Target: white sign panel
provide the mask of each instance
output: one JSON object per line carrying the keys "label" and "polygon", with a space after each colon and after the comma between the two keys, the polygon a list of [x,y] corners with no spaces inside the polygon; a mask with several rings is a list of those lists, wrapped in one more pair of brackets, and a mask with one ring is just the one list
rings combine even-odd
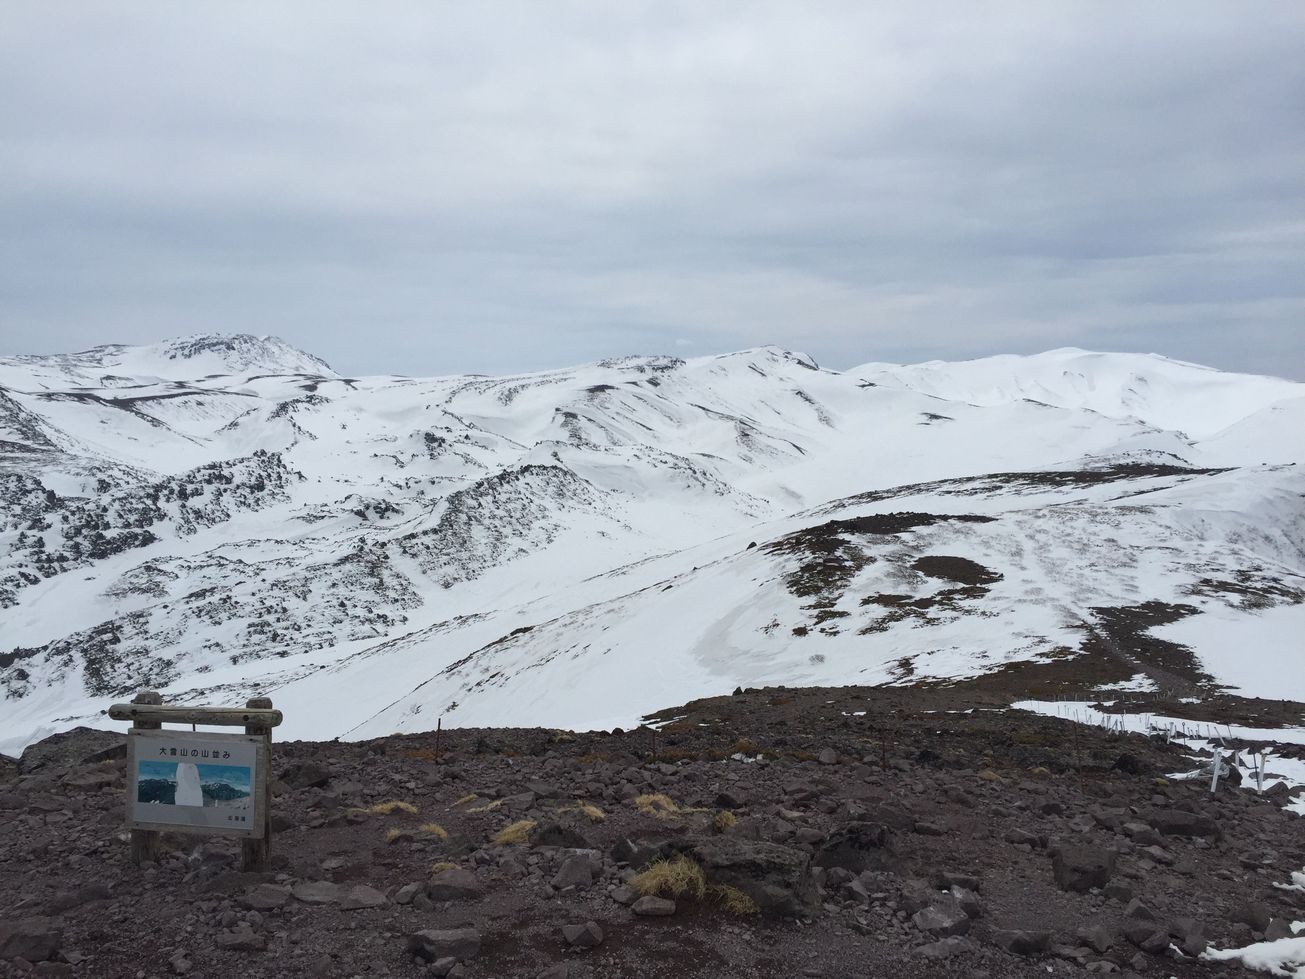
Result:
{"label": "white sign panel", "polygon": [[266,798],[263,783],[266,777],[267,756],[264,737],[256,735],[193,733],[181,731],[132,729],[128,742],[127,819],[132,828],[228,833],[258,837],[263,836],[263,808]]}

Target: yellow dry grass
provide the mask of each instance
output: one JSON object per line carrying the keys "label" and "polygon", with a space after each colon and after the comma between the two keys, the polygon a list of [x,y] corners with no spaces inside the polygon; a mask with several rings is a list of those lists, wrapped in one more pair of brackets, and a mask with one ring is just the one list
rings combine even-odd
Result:
{"label": "yellow dry grass", "polygon": [[449,836],[448,832],[440,824],[433,822],[429,822],[419,826],[418,831],[437,838],[441,840],[447,840]]}
{"label": "yellow dry grass", "polygon": [[493,811],[504,805],[504,799],[497,799],[483,805],[467,809],[466,812],[472,814],[478,814]]}
{"label": "yellow dry grass", "polygon": [[760,914],[760,909],[754,900],[745,893],[732,885],[722,884],[718,884],[710,886],[710,891],[719,906],[728,913],[741,916]]}
{"label": "yellow dry grass", "polygon": [[517,845],[524,844],[528,841],[529,833],[536,825],[535,820],[524,819],[512,823],[500,830],[493,838],[494,843],[501,845]]}
{"label": "yellow dry grass", "polygon": [[587,802],[579,801],[576,805],[562,808],[559,812],[578,812],[582,814],[592,822],[601,822],[606,819],[606,814],[597,806]]}
{"label": "yellow dry grass", "polygon": [[717,812],[713,820],[713,826],[717,832],[724,832],[736,825],[737,819],[733,813],[725,810],[722,810]]}
{"label": "yellow dry grass", "polygon": [[478,797],[474,792],[469,794],[465,795],[454,802],[450,808],[454,808],[468,804],[476,801]]}
{"label": "yellow dry grass", "polygon": [[432,864],[429,873],[433,876],[444,871],[458,868],[458,864],[446,861],[439,861]]}
{"label": "yellow dry grass", "polygon": [[651,815],[661,818],[667,818],[675,816],[681,811],[679,806],[667,795],[658,793],[640,795],[633,800],[634,804],[639,811],[646,815]]}
{"label": "yellow dry grass", "polygon": [[683,855],[679,855],[669,860],[660,859],[649,865],[629,880],[630,885],[641,894],[678,897],[688,895],[700,899],[706,891],[706,881],[702,870],[696,862]]}
{"label": "yellow dry grass", "polygon": [[414,815],[418,810],[412,803],[396,800],[390,800],[364,807],[351,809],[351,813],[371,815],[390,815],[396,812],[402,812]]}

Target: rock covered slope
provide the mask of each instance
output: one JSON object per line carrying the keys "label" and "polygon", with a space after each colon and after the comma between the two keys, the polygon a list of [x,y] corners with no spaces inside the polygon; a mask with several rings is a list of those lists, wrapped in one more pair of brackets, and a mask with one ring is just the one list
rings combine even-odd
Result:
{"label": "rock covered slope", "polygon": [[1165,777],[1199,765],[1180,745],[1001,708],[1003,700],[945,690],[843,689],[751,690],[676,707],[661,731],[568,732],[502,728],[393,736],[360,743],[276,743],[271,871],[240,873],[238,841],[166,835],[158,863],[131,866],[122,828],[123,734],[81,729],[32,745],[13,766],[0,765],[0,862],[0,975],[238,975],[282,979],[432,976],[568,979],[592,977],[943,977],[1148,976],[1192,979],[1249,974],[1224,960],[1300,962],[1292,928],[1305,914],[1305,854],[1297,817],[1279,808],[1285,788],[1264,792]]}
{"label": "rock covered slope", "polygon": [[1182,694],[1217,688],[1305,700],[1294,637],[1305,631],[1305,384],[1222,373],[1153,356],[1056,351],[1030,358],[833,371],[773,346],[708,358],[626,357],[568,370],[504,377],[348,377],[271,337],[195,337],[142,348],[111,346],[73,355],[0,357],[0,752],[76,723],[143,686],[164,688],[169,701],[231,703],[264,692],[286,710],[291,736],[361,737],[447,725],[532,724],[576,728],[621,725],[658,706],[751,684],[930,683],[989,676],[1023,692],[1158,687]]}

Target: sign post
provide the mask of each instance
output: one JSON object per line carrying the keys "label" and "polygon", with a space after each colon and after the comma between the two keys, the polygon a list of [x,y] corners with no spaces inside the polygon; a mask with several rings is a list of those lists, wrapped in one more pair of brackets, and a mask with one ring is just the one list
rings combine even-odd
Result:
{"label": "sign post", "polygon": [[[151,691],[140,694],[129,704],[112,705],[108,714],[116,720],[129,720],[126,816],[131,832],[131,860],[136,864],[157,858],[162,831],[211,835],[241,836],[243,870],[266,870],[270,854],[270,801],[268,789],[271,758],[271,731],[283,718],[268,698],[252,698],[245,709],[164,707],[159,694]],[[217,734],[192,730],[195,725],[243,725],[244,734]],[[163,729],[166,722],[192,724],[191,731]]]}

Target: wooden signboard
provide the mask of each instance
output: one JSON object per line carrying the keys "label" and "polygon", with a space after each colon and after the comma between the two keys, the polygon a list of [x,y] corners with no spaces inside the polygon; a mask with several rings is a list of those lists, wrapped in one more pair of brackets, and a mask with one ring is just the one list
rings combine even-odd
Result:
{"label": "wooden signboard", "polygon": [[127,824],[133,829],[236,835],[258,838],[264,834],[269,762],[266,738],[256,735],[196,733],[172,730],[143,730],[131,728],[128,740],[127,797]]}
{"label": "wooden signboard", "polygon": [[[126,814],[131,833],[131,861],[138,865],[158,858],[162,832],[232,835],[242,837],[242,870],[267,870],[271,849],[270,779],[272,730],[283,718],[267,698],[250,699],[245,708],[165,707],[158,692],[144,691],[129,704],[114,704],[107,712],[112,719],[129,722]],[[244,734],[215,734],[193,730],[196,724],[244,726]],[[163,729],[167,723],[191,724],[192,731]]]}

